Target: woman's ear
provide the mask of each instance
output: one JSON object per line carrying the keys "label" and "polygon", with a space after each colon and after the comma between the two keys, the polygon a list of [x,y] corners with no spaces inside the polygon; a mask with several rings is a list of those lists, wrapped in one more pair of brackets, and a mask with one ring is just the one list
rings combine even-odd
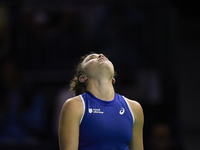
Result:
{"label": "woman's ear", "polygon": [[82,83],[86,81],[87,79],[88,78],[84,75],[82,75],[79,77],[79,81]]}
{"label": "woman's ear", "polygon": [[112,84],[114,84],[116,80],[113,78],[112,79]]}

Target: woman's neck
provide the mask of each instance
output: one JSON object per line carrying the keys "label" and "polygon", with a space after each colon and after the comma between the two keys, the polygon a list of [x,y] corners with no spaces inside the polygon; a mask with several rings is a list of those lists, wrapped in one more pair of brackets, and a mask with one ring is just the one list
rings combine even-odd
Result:
{"label": "woman's neck", "polygon": [[88,84],[86,90],[90,92],[96,97],[102,100],[109,101],[114,99],[115,94],[114,89],[112,84],[112,80],[94,80],[90,79],[88,82]]}

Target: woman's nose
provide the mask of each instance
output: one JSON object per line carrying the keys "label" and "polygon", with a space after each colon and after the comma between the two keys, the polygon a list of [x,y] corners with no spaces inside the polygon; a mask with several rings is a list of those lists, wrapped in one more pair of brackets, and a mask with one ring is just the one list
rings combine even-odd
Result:
{"label": "woman's nose", "polygon": [[98,58],[99,57],[100,58],[105,56],[103,54],[99,54]]}

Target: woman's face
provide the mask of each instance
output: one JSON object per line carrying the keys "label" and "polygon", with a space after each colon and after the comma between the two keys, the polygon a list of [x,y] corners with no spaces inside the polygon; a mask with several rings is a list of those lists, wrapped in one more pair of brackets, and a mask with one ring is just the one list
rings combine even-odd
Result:
{"label": "woman's face", "polygon": [[83,70],[84,74],[85,74],[89,77],[95,76],[102,73],[102,71],[107,71],[108,75],[114,76],[114,67],[112,63],[112,62],[108,61],[110,60],[102,54],[91,54],[89,55],[83,60],[82,65]]}

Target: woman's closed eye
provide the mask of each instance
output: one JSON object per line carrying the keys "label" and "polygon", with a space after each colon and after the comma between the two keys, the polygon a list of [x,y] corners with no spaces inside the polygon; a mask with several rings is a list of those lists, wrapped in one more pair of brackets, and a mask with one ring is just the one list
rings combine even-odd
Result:
{"label": "woman's closed eye", "polygon": [[91,55],[87,60],[87,62],[92,59],[94,59],[98,57],[94,55]]}

